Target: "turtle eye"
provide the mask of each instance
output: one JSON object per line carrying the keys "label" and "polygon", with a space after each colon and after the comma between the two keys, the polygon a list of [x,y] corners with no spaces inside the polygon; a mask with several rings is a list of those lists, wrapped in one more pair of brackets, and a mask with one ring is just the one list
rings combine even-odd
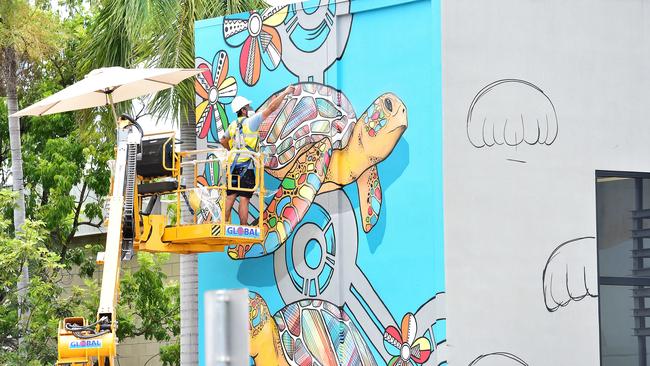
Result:
{"label": "turtle eye", "polygon": [[393,108],[392,101],[388,98],[387,97],[384,101],[384,105],[387,110],[391,113],[393,112]]}

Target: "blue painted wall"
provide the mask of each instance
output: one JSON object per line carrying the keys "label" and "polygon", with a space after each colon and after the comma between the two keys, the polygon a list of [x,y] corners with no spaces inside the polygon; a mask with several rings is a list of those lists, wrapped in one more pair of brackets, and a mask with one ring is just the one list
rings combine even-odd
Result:
{"label": "blue painted wall", "polygon": [[[223,17],[196,23],[196,47],[197,67],[204,60],[215,68],[214,60],[219,51],[225,51],[228,59],[228,74],[236,81],[237,93],[251,99],[256,108],[272,93],[296,82],[319,82],[345,93],[359,118],[381,94],[389,92],[399,97],[407,109],[408,127],[386,159],[376,166],[381,187],[382,206],[377,222],[367,234],[362,228],[357,184],[352,183],[336,191],[323,193],[299,224],[326,222],[337,215],[335,240],[338,250],[331,278],[320,293],[302,295],[299,286],[303,279],[287,260],[298,245],[293,236],[276,252],[262,257],[233,260],[222,252],[199,255],[199,288],[200,358],[203,365],[203,293],[208,290],[246,287],[266,300],[271,315],[302,298],[326,300],[340,307],[351,319],[378,365],[392,363],[399,359],[399,352],[383,342],[385,334],[401,333],[403,318],[417,326],[416,336],[427,340],[401,339],[411,347],[430,345],[431,355],[425,359],[409,358],[413,364],[437,365],[444,363],[445,327],[444,295],[445,287],[443,241],[441,56],[440,11],[438,1],[371,0],[333,1],[306,1],[302,9],[291,6],[285,19],[268,34],[282,41],[282,57],[274,62],[272,56],[260,62],[259,74],[254,83],[240,72],[239,62],[243,46],[232,46],[251,36],[244,33],[226,41]],[[325,254],[312,244],[304,255],[306,264],[316,266]],[[229,120],[235,119],[228,104],[231,98],[226,95],[213,104],[215,115],[221,107]],[[299,28],[322,14],[324,26],[312,30]],[[266,187],[271,193],[279,186],[280,181],[267,174]],[[215,146],[214,138],[199,138],[199,146]],[[247,13],[226,17],[249,22],[253,15]],[[222,132],[216,125],[209,134],[217,136]],[[206,101],[197,90],[197,106]],[[199,130],[206,123],[219,123],[206,119],[199,122]],[[292,29],[295,34],[295,44],[289,45]]]}

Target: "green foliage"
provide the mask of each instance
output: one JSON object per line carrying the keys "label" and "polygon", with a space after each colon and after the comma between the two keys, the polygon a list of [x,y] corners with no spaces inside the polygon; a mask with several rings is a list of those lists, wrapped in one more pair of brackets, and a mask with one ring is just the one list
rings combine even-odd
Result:
{"label": "green foliage", "polygon": [[[0,281],[0,365],[51,365],[56,358],[56,332],[59,319],[73,315],[94,320],[100,292],[95,273],[94,255],[103,248],[103,243],[88,243],[82,247],[74,243],[74,234],[84,226],[101,227],[103,198],[108,192],[110,174],[106,162],[113,157],[113,125],[104,108],[89,111],[21,119],[27,214],[25,230],[16,237],[10,222],[12,194],[0,190]],[[50,0],[34,0],[31,5],[27,0],[0,0],[0,51],[11,47],[18,59],[17,92],[21,107],[34,103],[77,81],[94,68],[110,66],[194,67],[194,21],[266,6],[258,0],[219,1],[199,0],[59,0],[59,14],[53,14]],[[161,342],[159,358],[164,365],[180,365],[179,286],[166,278],[161,269],[169,256],[138,253],[139,270],[123,271],[118,316],[120,340],[140,336]],[[148,108],[158,117],[185,120],[193,105],[193,84],[188,81],[155,97]],[[10,161],[7,109],[4,99],[0,97],[0,183],[6,186]],[[18,323],[17,276],[23,264],[28,264],[30,270],[29,297],[24,306],[29,308],[30,316],[25,326]],[[84,279],[84,284],[64,291],[62,284],[69,281],[75,268]],[[129,102],[118,107],[123,111],[129,109]],[[0,96],[5,94],[4,85],[0,85]],[[24,341],[19,347],[17,340],[20,336]]]}
{"label": "green foliage", "polygon": [[61,41],[66,37],[60,30],[59,23],[59,19],[50,12],[37,8],[31,6],[27,0],[4,0],[0,2],[0,48],[13,48],[19,56],[31,60],[38,60],[49,55],[57,50]]}
{"label": "green foliage", "polygon": [[[98,306],[100,290],[96,279],[85,278],[83,286],[73,286],[67,294],[63,289],[62,282],[71,276],[58,255],[47,248],[47,233],[42,222],[28,220],[19,236],[13,236],[10,220],[0,218],[0,265],[3,269],[0,274],[0,364],[9,366],[40,365],[52,364],[56,359],[56,336],[59,319],[69,316],[82,316],[93,321]],[[118,338],[123,339],[139,336],[171,344],[161,347],[161,359],[167,365],[178,365],[178,347],[177,338],[180,332],[179,305],[179,288],[177,283],[168,281],[161,268],[170,256],[165,254],[154,255],[147,253],[138,253],[139,268],[134,271],[125,270],[122,274],[121,302],[118,308]],[[21,328],[18,319],[18,301],[16,288],[21,267],[26,262],[30,266],[30,287],[28,303],[30,317],[25,329]],[[13,194],[7,190],[0,190],[0,209],[11,205]],[[84,258],[88,258],[95,247],[88,247]],[[19,336],[24,340],[21,344],[16,343]]]}
{"label": "green foliage", "polygon": [[175,342],[169,345],[165,345],[160,347],[160,360],[163,366],[180,366],[180,342],[178,338]]}
{"label": "green foliage", "polygon": [[[22,118],[22,138],[26,196],[27,216],[43,222],[50,235],[48,246],[59,253],[64,261],[73,249],[71,244],[75,233],[84,226],[99,227],[102,221],[101,198],[108,193],[110,173],[106,163],[113,155],[113,141],[104,133],[95,129],[84,132],[79,128],[74,113],[64,113],[38,117]],[[85,28],[90,17],[82,12],[62,20],[62,30],[66,35],[59,51],[47,59],[30,63],[20,80],[19,97],[24,107],[56,92],[81,77],[77,73],[78,47],[87,36]],[[80,264],[78,259],[74,264]]]}
{"label": "green foliage", "polygon": [[[171,67],[194,68],[194,21],[266,7],[266,2],[259,0],[233,0],[223,1],[201,0],[103,0],[100,5],[89,31],[91,35],[83,46],[85,56],[82,69],[88,71],[98,67],[111,66],[121,66],[130,67],[143,64],[152,67]],[[194,89],[192,80],[188,80],[173,88],[160,92],[154,97],[149,106],[149,112],[161,119],[184,120],[194,103]]]}
{"label": "green foliage", "polygon": [[141,335],[148,339],[153,339],[157,341],[169,341],[180,333],[180,316],[179,312],[180,302],[178,283],[166,283],[166,276],[162,270],[162,265],[169,259],[169,254],[162,254],[154,255],[140,251],[137,256],[139,267],[136,272],[124,271],[121,282],[121,296],[117,311],[118,315],[119,326],[117,335],[120,339]]}
{"label": "green foliage", "polygon": [[0,170],[0,187],[3,187],[7,185],[9,176],[10,162],[9,138],[8,119],[8,110],[6,100],[6,98],[0,97]]}
{"label": "green foliage", "polygon": [[[88,114],[63,113],[48,116],[22,118],[21,125],[28,220],[24,232],[15,237],[10,219],[12,215],[11,193],[0,190],[0,266],[7,270],[0,274],[0,365],[51,365],[56,359],[56,338],[58,321],[67,316],[82,316],[95,320],[100,291],[94,272],[97,268],[94,262],[96,253],[103,249],[103,243],[93,242],[80,246],[74,242],[74,234],[83,226],[102,227],[102,197],[108,194],[110,174],[106,163],[114,155],[113,132],[107,133],[98,123],[98,111]],[[172,344],[161,351],[171,366],[177,364],[173,345],[179,331],[178,286],[166,280],[161,270],[165,257],[142,255],[143,267],[133,272],[125,271],[121,297],[126,302],[119,308],[120,336],[122,340],[139,335]],[[21,57],[17,89],[22,107],[35,103],[83,77],[84,73],[78,70],[84,55],[79,52],[81,45],[89,39],[87,31],[92,19],[78,1],[68,0],[72,5],[53,36],[60,35],[57,42],[48,44],[48,52],[41,52],[33,58]],[[29,322],[23,327],[18,321],[17,283],[20,271],[19,263],[28,263],[30,271],[29,298],[25,305],[30,311]],[[0,179],[3,185],[7,184],[9,166],[7,106],[0,97]],[[77,269],[84,280],[83,284],[64,291],[63,284],[71,281]],[[48,19],[55,19],[46,11],[49,1],[37,3],[38,9],[32,9],[33,14],[47,13]],[[38,26],[38,19],[26,18],[26,29]],[[89,119],[85,129],[79,128],[79,117]],[[0,14],[4,14],[9,4],[0,0]],[[22,6],[27,3],[17,0],[10,3]],[[20,336],[24,340],[19,347],[17,340]]]}
{"label": "green foliage", "polygon": [[[22,231],[15,237],[11,229],[11,221],[0,217],[0,265],[3,269],[0,273],[0,335],[0,364],[5,365],[31,364],[39,365],[38,360],[52,360],[56,351],[56,339],[51,336],[56,333],[57,319],[66,315],[66,304],[60,301],[62,290],[58,284],[63,268],[58,255],[46,248],[46,233],[41,222],[27,220]],[[19,327],[17,286],[21,269],[24,264],[28,264],[30,269],[29,298],[24,306],[30,308],[30,316],[24,328]],[[0,207],[7,208],[13,204],[13,193],[3,189],[0,193]],[[24,340],[19,346],[16,340],[20,337]]]}

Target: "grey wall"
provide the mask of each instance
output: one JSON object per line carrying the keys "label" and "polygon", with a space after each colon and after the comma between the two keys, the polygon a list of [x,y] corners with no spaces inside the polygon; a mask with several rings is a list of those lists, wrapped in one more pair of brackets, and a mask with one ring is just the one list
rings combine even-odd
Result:
{"label": "grey wall", "polygon": [[[650,104],[648,100],[649,75],[650,3],[643,1],[591,0],[577,1],[555,0],[443,0],[443,88],[445,224],[449,360],[451,365],[468,365],[479,356],[495,352],[508,352],[518,357],[502,356],[499,365],[599,365],[598,307],[596,281],[596,241],[591,238],[570,243],[560,248],[548,270],[558,278],[568,278],[570,288],[581,290],[588,296],[550,311],[543,290],[561,299],[565,290],[543,282],[543,271],[552,252],[565,241],[596,235],[595,170],[650,171]],[[536,85],[547,97],[525,84],[500,84],[483,95],[474,107],[468,135],[467,111],[479,90],[498,79],[521,79]],[[570,273],[558,273],[573,267],[583,268],[588,277],[581,282]],[[532,144],[481,146],[483,142],[517,142],[523,136]],[[547,130],[552,132],[553,106],[557,116],[557,137],[550,140]],[[479,359],[475,365],[489,364],[483,360],[498,360],[496,356]]]}

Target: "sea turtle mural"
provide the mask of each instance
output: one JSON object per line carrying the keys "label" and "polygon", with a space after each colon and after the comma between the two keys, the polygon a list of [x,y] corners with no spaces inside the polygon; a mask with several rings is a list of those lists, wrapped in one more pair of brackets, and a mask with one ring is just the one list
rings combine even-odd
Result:
{"label": "sea turtle mural", "polygon": [[[266,172],[281,180],[280,186],[264,213],[266,234],[264,242],[251,245],[236,245],[228,249],[229,256],[234,259],[257,257],[272,253],[287,239],[308,210],[317,194],[332,191],[356,181],[358,188],[363,231],[369,232],[377,222],[381,208],[382,194],[376,165],[389,155],[408,126],[406,106],[394,93],[385,93],[377,98],[358,119],[349,100],[342,92],[324,84],[314,83],[296,83],[294,93],[284,100],[280,107],[260,125],[260,149],[266,156]],[[263,108],[269,103],[270,97],[259,108]]]}
{"label": "sea turtle mural", "polygon": [[265,301],[258,293],[249,293],[250,353],[255,365],[306,366],[328,366],[343,365],[376,366],[376,362],[358,329],[345,312],[340,308],[328,302],[319,300],[305,300],[287,305],[272,316]]}
{"label": "sea turtle mural", "polygon": [[[318,195],[300,224],[296,228],[289,239],[274,253],[273,264],[277,289],[284,304],[296,303],[308,299],[325,301],[345,310],[347,315],[354,319],[358,329],[364,336],[369,347],[388,363],[397,356],[406,356],[401,351],[405,343],[409,344],[408,356],[413,356],[417,365],[434,366],[445,360],[446,337],[443,324],[446,317],[445,293],[438,293],[425,301],[411,313],[415,322],[410,322],[409,331],[402,331],[403,341],[397,349],[386,342],[386,336],[396,337],[388,330],[392,328],[402,329],[399,319],[388,307],[358,261],[359,236],[358,223],[359,219],[355,216],[352,203],[344,190],[340,189]],[[431,357],[422,364],[422,357],[427,357],[427,349]],[[424,336],[428,341],[418,340]],[[427,343],[429,347],[422,346],[422,342]]]}

